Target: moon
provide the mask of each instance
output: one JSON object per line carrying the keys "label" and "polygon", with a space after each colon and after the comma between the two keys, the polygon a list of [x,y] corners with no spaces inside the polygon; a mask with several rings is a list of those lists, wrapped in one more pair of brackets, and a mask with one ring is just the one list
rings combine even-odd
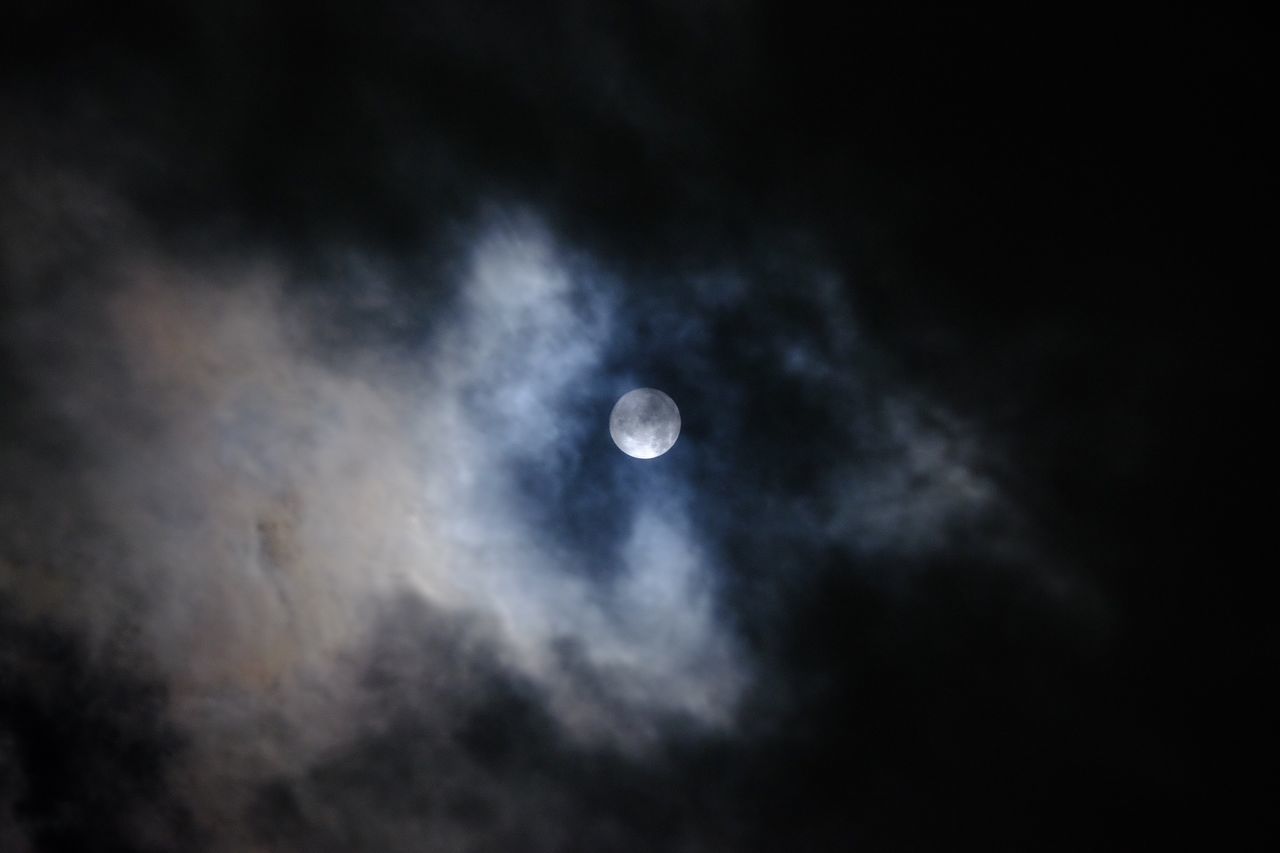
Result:
{"label": "moon", "polygon": [[664,392],[651,388],[638,388],[623,395],[614,406],[610,416],[610,435],[620,450],[632,457],[642,459],[652,459],[665,453],[676,443],[681,427],[681,418],[675,402]]}

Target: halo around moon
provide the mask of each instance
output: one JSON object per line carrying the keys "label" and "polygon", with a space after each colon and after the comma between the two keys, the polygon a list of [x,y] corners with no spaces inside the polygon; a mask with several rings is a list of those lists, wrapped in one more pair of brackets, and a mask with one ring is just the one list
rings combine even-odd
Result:
{"label": "halo around moon", "polygon": [[651,388],[638,388],[622,396],[614,406],[610,416],[610,434],[616,445],[627,455],[641,459],[652,459],[665,453],[676,443],[681,427],[681,420],[678,408],[672,399],[662,391]]}

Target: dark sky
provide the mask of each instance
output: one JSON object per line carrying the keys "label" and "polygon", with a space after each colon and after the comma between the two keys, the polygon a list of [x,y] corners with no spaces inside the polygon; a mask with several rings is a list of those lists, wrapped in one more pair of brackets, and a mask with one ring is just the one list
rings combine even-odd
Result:
{"label": "dark sky", "polygon": [[[580,3],[17,5],[0,29],[0,851],[380,851],[716,851],[1234,849],[1260,834],[1278,789],[1233,768],[1271,766],[1273,709],[1255,696],[1277,669],[1275,621],[1255,579],[1267,571],[1270,500],[1248,497],[1270,474],[1274,441],[1260,378],[1274,334],[1252,295],[1274,280],[1274,149],[1262,135],[1274,100],[1273,48],[1250,17],[1045,10],[980,18],[943,7],[821,13],[797,3]],[[619,395],[640,385],[662,388],[679,404],[684,428],[672,452],[649,462],[624,457],[608,439],[608,412]]]}

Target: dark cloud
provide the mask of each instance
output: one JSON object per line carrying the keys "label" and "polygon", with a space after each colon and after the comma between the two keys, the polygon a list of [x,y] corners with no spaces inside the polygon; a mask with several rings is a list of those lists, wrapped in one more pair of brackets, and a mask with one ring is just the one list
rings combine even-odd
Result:
{"label": "dark cloud", "polygon": [[4,769],[0,784],[4,813],[0,815],[0,837],[7,849],[64,851],[90,849],[110,851],[201,849],[187,807],[173,790],[170,769],[185,747],[182,737],[166,716],[166,691],[158,680],[105,654],[90,655],[78,640],[50,627],[26,625],[14,618],[8,601],[0,598],[0,636],[5,648],[0,664],[0,755]]}
{"label": "dark cloud", "polygon": [[[1231,572],[1258,516],[1239,499],[1263,441],[1249,368],[1267,349],[1259,321],[1231,296],[1264,242],[1254,189],[1264,172],[1257,115],[1266,74],[1248,22],[1226,19],[982,19],[942,10],[821,16],[782,4],[458,4],[135,6],[127,10],[28,3],[0,38],[0,388],[0,846],[17,850],[572,850],[1117,849],[1191,839],[1206,828],[1227,758],[1267,715],[1240,690],[1266,671],[1238,650],[1275,648]],[[672,453],[646,464],[617,454],[605,428],[612,401],[634,386],[661,387],[680,404],[684,430]],[[1221,706],[1242,707],[1230,731],[1216,724]]]}

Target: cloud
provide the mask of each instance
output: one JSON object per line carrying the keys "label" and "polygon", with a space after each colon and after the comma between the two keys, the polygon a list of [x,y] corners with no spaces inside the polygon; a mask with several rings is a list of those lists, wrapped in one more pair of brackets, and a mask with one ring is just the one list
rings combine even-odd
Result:
{"label": "cloud", "polygon": [[[51,338],[75,342],[56,365],[25,361],[26,376],[74,439],[84,516],[71,544],[52,534],[5,574],[28,612],[42,608],[101,648],[125,632],[129,649],[168,684],[172,712],[195,746],[183,771],[213,826],[241,807],[257,779],[294,774],[372,724],[359,708],[372,638],[405,598],[419,598],[441,624],[460,624],[500,671],[531,686],[565,738],[640,750],[670,723],[726,728],[749,675],[716,606],[716,566],[684,515],[690,488],[677,474],[653,472],[662,488],[642,489],[623,479],[591,483],[598,505],[622,516],[615,545],[589,555],[539,529],[525,492],[555,493],[575,465],[586,433],[604,429],[612,388],[601,374],[616,299],[606,279],[581,258],[568,263],[546,229],[526,214],[493,220],[477,230],[434,332],[406,345],[367,341],[338,355],[316,342],[325,304],[294,297],[286,264],[233,257],[202,264],[185,263],[138,239],[119,246],[104,238],[89,284],[67,283],[75,315],[27,304],[19,321],[35,351]],[[25,577],[41,561],[66,578],[53,604],[38,590],[59,582]]]}
{"label": "cloud", "polygon": [[[166,249],[125,207],[63,178],[66,198],[97,198],[91,227],[55,204],[4,236],[25,280],[56,280],[52,295],[21,294],[7,331],[35,412],[55,425],[74,462],[17,454],[4,460],[18,482],[47,484],[6,508],[3,589],[26,619],[49,619],[85,641],[90,655],[137,666],[164,687],[167,714],[189,745],[165,771],[216,849],[248,849],[266,837],[319,850],[360,843],[391,850],[518,836],[532,826],[553,850],[555,821],[583,820],[574,804],[593,783],[570,775],[543,791],[529,762],[621,755],[631,773],[660,760],[672,737],[733,738],[743,701],[762,694],[741,634],[772,630],[779,591],[810,576],[824,547],[868,557],[845,571],[886,570],[885,555],[916,558],[967,547],[957,531],[999,517],[1007,508],[980,466],[989,454],[957,420],[888,378],[831,276],[796,259],[785,282],[751,265],[692,278],[688,311],[612,271],[602,260],[559,240],[550,224],[528,209],[493,210],[432,243],[427,261],[351,250],[320,274],[288,250],[194,252]],[[608,445],[607,414],[618,394],[657,375],[683,385],[689,429],[674,455],[642,468]],[[379,767],[402,749],[416,762],[402,794]],[[527,728],[529,742],[495,747],[484,719]],[[75,265],[55,249],[65,233],[77,233]],[[398,809],[396,797],[422,796],[436,805]],[[746,580],[765,593],[758,602],[740,598]],[[726,347],[740,362],[724,373]]]}

